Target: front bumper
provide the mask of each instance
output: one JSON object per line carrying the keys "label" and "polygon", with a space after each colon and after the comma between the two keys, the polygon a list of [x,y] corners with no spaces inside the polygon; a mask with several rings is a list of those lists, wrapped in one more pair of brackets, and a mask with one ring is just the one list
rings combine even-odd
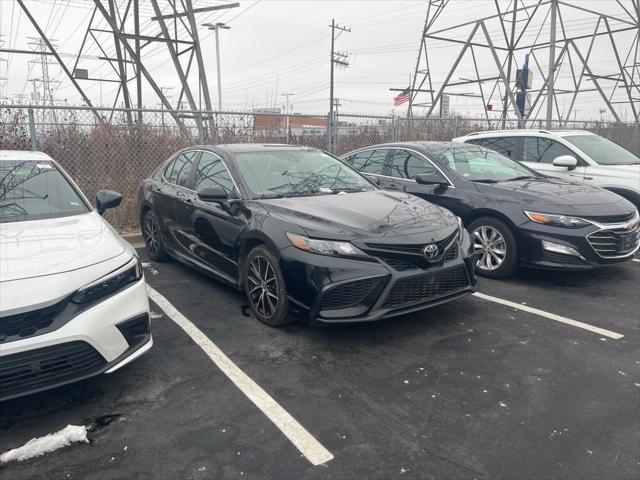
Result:
{"label": "front bumper", "polygon": [[149,307],[145,280],[141,280],[82,311],[56,329],[45,333],[28,335],[21,339],[0,343],[0,401],[64,385],[103,373],[110,373],[120,368],[150,349],[153,344],[149,326]]}
{"label": "front bumper", "polygon": [[308,253],[291,246],[281,250],[281,266],[287,287],[291,312],[310,323],[330,324],[374,321],[409,313],[441,304],[469,294],[476,290],[477,282],[474,272],[475,258],[457,252],[455,257],[426,269],[418,268],[400,271],[380,261],[354,260]]}
{"label": "front bumper", "polygon": [[[620,228],[602,228],[592,225],[577,229],[573,229],[545,226],[530,221],[519,227],[518,234],[518,243],[521,265],[529,267],[548,269],[557,269],[581,271],[624,262],[632,259],[640,248],[640,225],[631,230]],[[543,246],[543,241],[552,242],[556,244],[568,246],[575,250],[579,255],[569,255],[546,250]]]}

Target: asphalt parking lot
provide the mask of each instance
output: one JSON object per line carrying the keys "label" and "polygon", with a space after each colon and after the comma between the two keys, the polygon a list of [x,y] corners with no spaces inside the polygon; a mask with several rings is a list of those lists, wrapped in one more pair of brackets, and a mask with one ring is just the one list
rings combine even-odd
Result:
{"label": "asphalt parking lot", "polygon": [[[68,387],[0,404],[0,453],[72,424],[91,426],[90,444],[76,444],[39,458],[0,467],[0,479],[224,478],[275,479],[419,478],[424,479],[638,479],[640,475],[640,260],[588,273],[523,271],[508,281],[481,280],[479,292],[494,298],[469,297],[426,311],[373,324],[316,328],[299,323],[273,330],[245,314],[243,295],[175,262],[148,265],[146,275],[148,284],[226,355],[222,360],[209,348],[202,349],[176,321],[176,316],[152,303],[155,347],[145,356],[120,371]],[[283,410],[261,409],[244,393],[256,391],[233,372],[233,363],[262,389]],[[321,450],[334,458],[314,466],[311,456]],[[289,413],[296,425],[284,421],[284,431],[277,427],[281,412]],[[301,430],[310,436],[296,447],[294,439]],[[230,377],[223,373],[226,357],[232,362]],[[541,310],[523,311],[504,301]]]}

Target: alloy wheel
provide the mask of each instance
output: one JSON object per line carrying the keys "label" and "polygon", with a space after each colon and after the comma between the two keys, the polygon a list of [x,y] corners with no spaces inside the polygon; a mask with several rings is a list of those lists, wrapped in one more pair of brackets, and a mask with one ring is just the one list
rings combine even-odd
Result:
{"label": "alloy wheel", "polygon": [[277,309],[279,300],[278,295],[278,282],[273,267],[265,257],[258,255],[253,258],[251,262],[247,277],[249,284],[249,296],[256,311],[266,318],[273,316]]}
{"label": "alloy wheel", "polygon": [[151,255],[155,255],[157,253],[159,244],[158,233],[159,235],[158,228],[152,215],[149,211],[145,217],[144,228],[144,238],[147,249]]}
{"label": "alloy wheel", "polygon": [[496,229],[490,226],[480,225],[472,231],[473,249],[474,253],[478,255],[477,266],[480,270],[492,271],[497,269],[504,263],[507,253],[507,249],[506,242],[502,234]]}

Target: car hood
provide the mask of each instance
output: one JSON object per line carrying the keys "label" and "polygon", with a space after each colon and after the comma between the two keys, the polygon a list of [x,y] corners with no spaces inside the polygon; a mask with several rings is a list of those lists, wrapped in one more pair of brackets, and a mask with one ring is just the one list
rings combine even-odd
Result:
{"label": "car hood", "polygon": [[404,236],[407,243],[441,240],[451,233],[452,228],[458,228],[455,216],[447,210],[408,194],[378,190],[362,192],[265,200],[260,202],[269,212],[301,227],[310,237],[343,240],[348,240]]}
{"label": "car hood", "polygon": [[618,195],[603,189],[587,185],[572,183],[557,179],[545,178],[536,179],[519,180],[489,184],[475,183],[476,187],[481,193],[503,197],[505,201],[520,203],[525,210],[537,210],[546,213],[553,213],[571,215],[613,215],[633,212],[633,205]]}
{"label": "car hood", "polygon": [[108,260],[122,254],[125,250],[124,242],[108,223],[95,212],[90,212],[85,214],[53,219],[0,223],[0,283],[29,278],[53,275],[85,268]]}

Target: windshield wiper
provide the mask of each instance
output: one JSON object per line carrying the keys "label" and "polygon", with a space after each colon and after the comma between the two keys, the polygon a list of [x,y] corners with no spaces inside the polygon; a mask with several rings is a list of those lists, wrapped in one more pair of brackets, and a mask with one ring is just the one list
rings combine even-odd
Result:
{"label": "windshield wiper", "polygon": [[471,180],[475,183],[498,183],[498,181],[497,180],[489,179],[473,179],[475,180]]}
{"label": "windshield wiper", "polygon": [[525,176],[520,176],[504,180],[502,181],[512,181],[530,179],[535,179],[540,177],[529,175],[523,175]]}

